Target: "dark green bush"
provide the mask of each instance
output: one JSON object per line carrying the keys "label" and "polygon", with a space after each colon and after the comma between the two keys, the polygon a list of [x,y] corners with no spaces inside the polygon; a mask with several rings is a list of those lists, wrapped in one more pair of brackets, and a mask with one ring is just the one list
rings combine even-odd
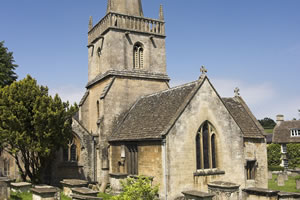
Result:
{"label": "dark green bush", "polygon": [[300,167],[300,144],[287,144],[287,156],[289,164],[289,168],[293,168]]}
{"label": "dark green bush", "polygon": [[278,144],[270,144],[267,148],[268,165],[268,167],[273,166],[279,166],[281,162],[281,146]]}
{"label": "dark green bush", "polygon": [[278,166],[268,166],[268,170],[271,171],[283,171],[284,169],[284,167]]}

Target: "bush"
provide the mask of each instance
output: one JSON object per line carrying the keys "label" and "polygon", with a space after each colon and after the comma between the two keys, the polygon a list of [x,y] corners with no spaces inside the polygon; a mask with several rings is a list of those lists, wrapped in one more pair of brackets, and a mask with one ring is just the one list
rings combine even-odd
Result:
{"label": "bush", "polygon": [[268,170],[271,171],[283,171],[284,169],[284,167],[278,166],[268,166]]}
{"label": "bush", "polygon": [[269,169],[272,166],[279,166],[281,162],[281,146],[278,144],[270,144],[267,148],[268,165]]}
{"label": "bush", "polygon": [[300,175],[299,175],[295,177],[295,180],[300,180]]}
{"label": "bush", "polygon": [[158,191],[159,186],[152,186],[150,178],[143,176],[139,176],[136,178],[128,178],[124,181],[121,182],[123,188],[123,192],[119,195],[112,198],[114,200],[157,200],[158,198]]}
{"label": "bush", "polygon": [[293,168],[300,167],[300,144],[287,144],[287,156],[289,164],[289,168]]}

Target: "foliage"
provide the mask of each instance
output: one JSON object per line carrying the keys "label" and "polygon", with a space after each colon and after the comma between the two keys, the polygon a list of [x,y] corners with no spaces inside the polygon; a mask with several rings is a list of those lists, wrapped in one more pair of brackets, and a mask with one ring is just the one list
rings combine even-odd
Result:
{"label": "foliage", "polygon": [[293,168],[300,167],[300,146],[299,142],[298,144],[294,143],[296,144],[287,144],[287,154],[289,166],[289,168]]}
{"label": "foliage", "polygon": [[0,89],[0,146],[15,158],[17,164],[22,178],[24,181],[28,176],[33,183],[39,183],[43,172],[50,164],[56,151],[59,147],[64,146],[71,136],[72,132],[71,127],[71,117],[77,108],[72,106],[70,107],[68,102],[64,104],[57,94],[53,99],[48,93],[48,87],[38,86],[36,80],[28,75],[25,79],[11,84]]}
{"label": "foliage", "polygon": [[9,50],[5,47],[4,46],[4,41],[3,41],[1,42],[0,43],[0,88],[4,86],[9,85],[17,79],[17,76],[14,71],[17,66],[16,64],[12,64],[15,62],[13,57],[13,53],[8,51]]}
{"label": "foliage", "polygon": [[278,166],[268,166],[268,170],[271,171],[283,171],[284,169],[284,167]]}
{"label": "foliage", "polygon": [[295,178],[295,180],[300,180],[300,175],[297,175]]}
{"label": "foliage", "polygon": [[266,129],[273,129],[276,125],[276,123],[273,119],[266,117],[264,119],[260,120],[258,120],[265,130]]}
{"label": "foliage", "polygon": [[150,178],[144,176],[140,176],[136,178],[128,178],[124,181],[121,183],[123,188],[123,192],[119,195],[112,198],[114,200],[133,200],[131,199],[138,200],[154,200],[158,199],[158,193],[159,187],[157,186],[153,186],[152,187]]}
{"label": "foliage", "polygon": [[278,144],[270,144],[267,148],[268,167],[270,168],[271,166],[275,167],[273,166],[279,166],[281,162],[281,146]]}
{"label": "foliage", "polygon": [[272,178],[273,179],[268,181],[268,188],[272,190],[277,190],[285,192],[298,192],[300,191],[296,189],[296,178],[291,176],[288,177],[290,178],[286,181],[285,182],[285,186],[278,186],[276,181],[278,176],[273,174]]}
{"label": "foliage", "polygon": [[97,193],[99,194],[96,196],[101,197],[104,199],[102,200],[110,200],[112,197],[112,195],[104,193]]}
{"label": "foliage", "polygon": [[[21,193],[11,192],[11,200],[32,200],[32,193]],[[70,200],[72,199],[66,196],[62,193],[61,194],[61,200]]]}

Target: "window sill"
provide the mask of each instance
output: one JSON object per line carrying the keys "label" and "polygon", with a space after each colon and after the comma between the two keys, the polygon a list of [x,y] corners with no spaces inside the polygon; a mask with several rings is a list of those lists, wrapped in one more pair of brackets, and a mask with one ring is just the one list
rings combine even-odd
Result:
{"label": "window sill", "polygon": [[81,165],[77,162],[65,161],[61,163],[60,162],[59,167],[83,167],[83,165]]}
{"label": "window sill", "polygon": [[215,169],[206,169],[196,170],[198,171],[194,172],[194,176],[206,176],[217,175],[221,175],[225,174],[225,171],[214,168]]}

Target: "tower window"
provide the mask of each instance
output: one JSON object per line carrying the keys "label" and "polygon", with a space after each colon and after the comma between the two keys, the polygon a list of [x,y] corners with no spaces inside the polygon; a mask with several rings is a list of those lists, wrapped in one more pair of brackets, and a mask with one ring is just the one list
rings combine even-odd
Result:
{"label": "tower window", "polygon": [[246,166],[247,179],[249,180],[251,179],[255,179],[256,163],[256,161],[254,160],[252,161],[247,161]]}
{"label": "tower window", "polygon": [[144,50],[142,44],[138,43],[134,45],[134,69],[141,69],[143,68],[143,64],[144,58],[143,59],[144,54]]}

